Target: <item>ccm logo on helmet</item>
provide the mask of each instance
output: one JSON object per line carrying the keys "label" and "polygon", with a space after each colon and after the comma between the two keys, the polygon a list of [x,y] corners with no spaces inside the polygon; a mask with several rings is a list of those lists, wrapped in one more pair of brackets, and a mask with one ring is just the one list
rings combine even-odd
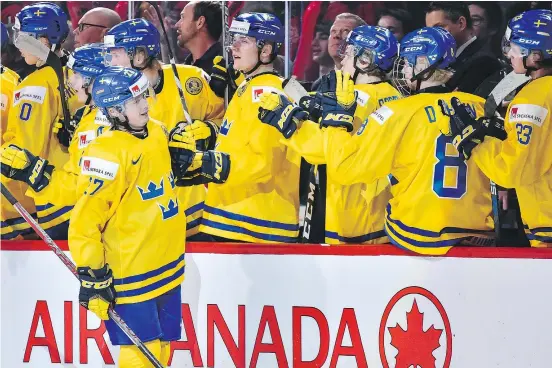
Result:
{"label": "ccm logo on helmet", "polygon": [[405,52],[419,51],[423,50],[423,46],[411,46],[413,47],[408,47],[404,49],[404,53]]}
{"label": "ccm logo on helmet", "polygon": [[131,38],[127,38],[122,40],[122,43],[133,42],[143,40],[143,37],[133,37]]}
{"label": "ccm logo on helmet", "polygon": [[273,35],[277,34],[273,31],[265,30],[263,29],[261,29],[257,32],[261,34]]}
{"label": "ccm logo on helmet", "polygon": [[541,42],[536,40],[532,40],[521,38],[518,41],[519,43],[531,45],[539,45],[540,43]]}
{"label": "ccm logo on helmet", "polygon": [[119,100],[121,96],[113,96],[115,97],[104,98],[103,101],[104,102],[111,102]]}

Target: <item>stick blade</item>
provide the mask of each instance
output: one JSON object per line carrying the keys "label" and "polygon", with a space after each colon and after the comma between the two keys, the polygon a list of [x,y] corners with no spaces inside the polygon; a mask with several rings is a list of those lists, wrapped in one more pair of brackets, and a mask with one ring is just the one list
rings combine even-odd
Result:
{"label": "stick blade", "polygon": [[284,93],[292,99],[293,101],[298,103],[301,98],[305,96],[308,96],[308,93],[304,87],[294,78],[290,78],[287,82],[284,87]]}
{"label": "stick blade", "polygon": [[17,48],[29,53],[44,61],[46,61],[50,52],[49,48],[37,39],[24,33],[20,33],[16,39],[15,38],[14,44]]}
{"label": "stick blade", "polygon": [[493,116],[498,106],[505,98],[509,94],[523,84],[530,80],[531,78],[523,74],[518,74],[513,71],[508,74],[497,84],[488,97],[485,102],[484,108],[485,116],[489,117]]}

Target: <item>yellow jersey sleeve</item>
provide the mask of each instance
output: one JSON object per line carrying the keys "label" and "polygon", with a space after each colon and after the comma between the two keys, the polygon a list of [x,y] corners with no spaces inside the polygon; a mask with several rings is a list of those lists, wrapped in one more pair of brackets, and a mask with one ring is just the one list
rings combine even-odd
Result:
{"label": "yellow jersey sleeve", "polygon": [[552,167],[552,155],[543,153],[549,151],[552,119],[551,113],[552,103],[552,76],[540,78],[529,83],[514,98],[508,108],[504,123],[507,134],[507,139],[503,141],[490,137],[486,137],[484,142],[474,149],[473,158],[484,173],[499,185],[508,188],[513,188],[528,185],[540,180]]}

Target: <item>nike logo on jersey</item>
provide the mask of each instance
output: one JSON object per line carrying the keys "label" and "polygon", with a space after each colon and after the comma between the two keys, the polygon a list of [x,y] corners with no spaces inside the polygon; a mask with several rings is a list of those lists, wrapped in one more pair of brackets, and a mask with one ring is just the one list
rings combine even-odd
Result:
{"label": "nike logo on jersey", "polygon": [[136,165],[140,160],[142,155],[141,155],[135,160],[133,160],[131,161],[133,165]]}

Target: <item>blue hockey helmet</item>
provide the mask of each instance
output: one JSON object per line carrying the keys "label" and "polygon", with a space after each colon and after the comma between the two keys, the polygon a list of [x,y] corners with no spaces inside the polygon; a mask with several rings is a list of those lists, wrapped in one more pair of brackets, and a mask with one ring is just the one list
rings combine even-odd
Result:
{"label": "blue hockey helmet", "polygon": [[1,45],[1,50],[3,51],[6,47],[8,43],[9,39],[9,35],[6,27],[2,22],[1,25],[0,35]]}
{"label": "blue hockey helmet", "polygon": [[53,3],[42,2],[26,6],[16,15],[14,27],[14,40],[20,32],[24,32],[36,38],[41,37],[46,37],[52,46],[54,48],[60,45],[66,38],[69,32],[68,23],[68,18],[64,11],[57,5]]}
{"label": "blue hockey helmet", "polygon": [[94,43],[79,47],[70,55],[66,66],[75,72],[81,74],[84,78],[84,82],[83,87],[85,88],[89,86],[97,76],[101,75],[106,68],[104,61],[104,56],[105,50],[102,43]]}
{"label": "blue hockey helmet", "polygon": [[271,42],[275,44],[272,51],[273,56],[277,54],[279,49],[285,40],[284,29],[279,19],[274,15],[267,13],[245,13],[237,16],[232,22],[229,31],[233,38],[234,35],[243,35],[255,38],[259,47],[262,48],[266,42]]}
{"label": "blue hockey helmet", "polygon": [[522,56],[527,57],[532,52],[539,52],[544,60],[552,60],[552,11],[543,9],[534,9],[523,12],[509,21],[502,43],[503,51],[506,55],[509,51],[512,43],[513,43],[521,48]]}
{"label": "blue hockey helmet", "polygon": [[[139,18],[125,21],[109,29],[104,38],[104,43],[107,50],[118,48],[124,48],[127,52],[132,62],[137,50],[139,49],[145,52],[148,59],[152,60],[158,57],[161,53],[160,40],[160,34],[156,27],[151,23],[144,19]],[[106,58],[107,66],[111,61],[107,51]]]}
{"label": "blue hockey helmet", "polygon": [[340,52],[344,57],[347,50],[351,50],[351,44],[354,57],[365,64],[369,64],[372,71],[376,67],[385,72],[389,72],[392,68],[398,52],[399,45],[395,37],[388,29],[377,26],[364,25],[355,28],[350,32],[345,42],[342,47]]}
{"label": "blue hockey helmet", "polygon": [[121,67],[107,67],[101,75],[94,80],[92,90],[92,97],[95,104],[102,112],[105,116],[109,117],[108,108],[117,107],[119,111],[123,112],[125,102],[135,98],[146,94],[149,88],[149,82],[146,76],[134,69]]}
{"label": "blue hockey helmet", "polygon": [[401,40],[399,54],[399,58],[405,58],[410,65],[416,65],[417,58],[420,56],[426,57],[430,67],[437,69],[445,69],[455,62],[456,58],[456,42],[452,35],[444,29],[439,27],[425,27],[409,33]]}

